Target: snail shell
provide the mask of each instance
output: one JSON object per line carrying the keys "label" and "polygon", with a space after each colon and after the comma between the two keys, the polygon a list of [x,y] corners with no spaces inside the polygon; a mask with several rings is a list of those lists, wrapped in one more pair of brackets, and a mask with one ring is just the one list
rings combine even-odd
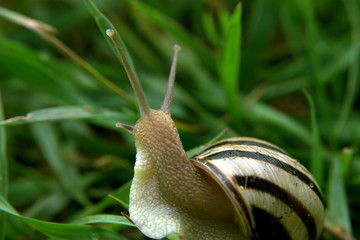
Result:
{"label": "snail shell", "polygon": [[324,216],[324,208],[322,195],[319,187],[312,175],[297,161],[287,155],[285,151],[272,144],[258,139],[241,137],[222,140],[210,146],[192,160],[195,165],[211,175],[222,187],[232,201],[240,217],[245,219],[244,224],[249,223],[253,233],[253,238],[262,239],[316,239],[321,232]]}

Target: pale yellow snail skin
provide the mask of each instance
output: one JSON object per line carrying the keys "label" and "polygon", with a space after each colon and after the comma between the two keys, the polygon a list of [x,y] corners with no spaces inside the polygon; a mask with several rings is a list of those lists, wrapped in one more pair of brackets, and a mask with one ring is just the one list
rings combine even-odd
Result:
{"label": "pale yellow snail skin", "polygon": [[130,197],[130,217],[145,235],[154,238],[161,238],[173,232],[177,232],[189,239],[238,239],[242,234],[235,221],[234,211],[231,203],[219,185],[213,180],[194,166],[187,157],[183,148],[176,128],[169,113],[159,110],[151,110],[136,123],[132,132],[134,134],[137,151],[135,169],[135,174],[131,188]]}
{"label": "pale yellow snail skin", "polygon": [[[314,179],[297,161],[290,158],[280,149],[275,146],[260,140],[249,138],[234,138],[216,144],[193,159],[188,159],[182,145],[178,132],[170,114],[176,66],[177,56],[180,46],[175,46],[175,53],[169,79],[168,88],[162,107],[158,110],[154,110],[149,107],[138,83],[124,55],[120,46],[116,41],[113,29],[106,32],[114,41],[126,70],[138,101],[141,117],[133,126],[118,123],[117,126],[124,128],[134,135],[137,150],[134,176],[130,191],[130,203],[129,208],[130,218],[143,234],[151,238],[162,238],[172,233],[178,233],[187,240],[277,239],[260,232],[264,229],[269,230],[259,225],[264,215],[265,221],[268,216],[261,208],[267,204],[275,210],[269,209],[272,217],[269,221],[270,228],[274,226],[284,232],[279,235],[273,235],[286,239],[316,239],[321,231],[324,214],[321,193]],[[266,176],[269,180],[262,181],[259,188],[252,186],[258,179],[261,174]],[[253,158],[252,154],[259,154],[254,157],[269,155],[266,159],[249,160],[244,165],[244,160]],[[287,193],[294,189],[300,192],[295,200]],[[277,190],[273,185],[277,183],[282,186],[281,190]],[[249,182],[241,175],[249,173]],[[283,226],[290,222],[291,226],[283,231]],[[268,189],[275,190],[275,194],[271,193]],[[222,154],[226,154],[221,158],[216,157]],[[240,153],[249,155],[236,156]],[[295,182],[286,186],[289,181]],[[311,224],[306,223],[308,217]],[[279,170],[279,175],[273,172]],[[279,161],[275,157],[283,159]],[[315,185],[315,191],[311,190]],[[277,207],[270,205],[275,203]],[[232,151],[235,155],[231,156]]]}

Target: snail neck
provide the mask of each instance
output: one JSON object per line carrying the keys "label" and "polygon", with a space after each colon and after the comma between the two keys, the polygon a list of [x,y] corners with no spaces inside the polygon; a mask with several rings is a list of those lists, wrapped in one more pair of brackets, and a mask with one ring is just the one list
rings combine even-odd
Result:
{"label": "snail neck", "polygon": [[162,187],[168,187],[171,189],[172,186],[165,186],[173,184],[179,185],[179,183],[193,179],[196,181],[198,173],[198,171],[189,160],[183,148],[178,132],[174,123],[169,114],[161,110],[150,110],[150,112],[142,117],[136,124],[134,130],[135,142],[137,150],[137,156],[136,167],[145,167],[149,174],[154,174],[164,186]]}
{"label": "snail neck", "polygon": [[[186,237],[192,231],[198,233],[213,235],[210,229],[228,229],[234,236],[238,236],[237,228],[233,222],[233,211],[232,204],[222,189],[212,178],[195,167],[187,157],[182,145],[177,129],[169,114],[161,110],[150,110],[148,114],[141,117],[134,127],[133,133],[135,137],[137,152],[134,177],[130,191],[130,204],[129,209],[130,217],[144,234],[152,238],[161,238],[173,232],[177,232]],[[205,223],[195,230],[192,223]],[[204,236],[199,236],[188,239],[204,239]],[[225,226],[219,226],[219,221]]]}

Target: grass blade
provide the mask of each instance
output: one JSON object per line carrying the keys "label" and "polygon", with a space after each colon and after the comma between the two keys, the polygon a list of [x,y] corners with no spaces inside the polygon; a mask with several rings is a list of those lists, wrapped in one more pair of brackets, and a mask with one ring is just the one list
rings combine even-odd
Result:
{"label": "grass blade", "polygon": [[107,87],[107,88],[121,96],[122,98],[130,103],[135,104],[134,100],[129,95],[116,85],[105,77],[83,59],[57,38],[53,34],[57,31],[51,26],[43,23],[7,9],[0,7],[0,16],[2,16],[37,33],[44,39],[50,43],[66,56],[68,57],[87,71]]}
{"label": "grass blade", "polygon": [[337,157],[332,159],[332,164],[330,172],[328,187],[328,204],[327,211],[331,217],[335,219],[345,228],[347,232],[352,233],[351,223],[346,194],[345,186],[342,175],[341,166],[342,159]]}
{"label": "grass blade", "polygon": [[359,28],[360,20],[359,5],[357,0],[353,0],[349,1],[343,1],[347,13],[350,20],[351,32],[351,49],[353,50],[353,54],[354,58],[349,62],[349,70],[347,78],[346,91],[344,94],[344,99],[342,105],[340,114],[335,130],[335,138],[340,134],[344,127],[355,101],[356,97],[359,93],[359,71],[360,73],[359,64],[359,55],[360,49],[359,45],[360,39],[360,32]]}
{"label": "grass blade", "polygon": [[[0,195],[6,199],[8,194],[8,168],[7,164],[6,143],[6,136],[5,127],[0,127]],[[5,239],[6,225],[6,216],[2,213],[0,213],[0,240]],[[1,90],[0,91],[0,120],[1,122],[4,118],[2,99]]]}
{"label": "grass blade", "polygon": [[[100,11],[92,1],[93,0],[84,0],[84,1],[90,12],[94,18],[97,25],[100,31],[101,32],[105,39],[111,47],[113,51],[118,58],[121,63],[121,60],[117,53],[116,49],[113,42],[111,40],[106,34],[106,30],[110,28],[114,30],[116,37],[122,48],[126,57],[127,58],[136,78],[139,79],[134,65],[130,54],[120,35],[118,33],[116,29],[113,25]],[[137,106],[137,105],[133,98],[129,98],[127,93],[123,92],[123,90],[119,89],[121,92],[124,99],[127,100],[134,105]],[[112,85],[113,87],[111,88],[118,88]]]}
{"label": "grass blade", "polygon": [[123,202],[128,204],[129,202],[129,195],[131,183],[131,181],[129,181],[116,190],[112,195],[112,196],[116,197],[117,201],[113,198],[108,197],[108,196],[95,205],[92,206],[79,213],[77,217],[81,218],[87,215],[94,214],[101,212],[108,207],[115,204],[118,204],[117,200],[121,200]]}
{"label": "grass blade", "polygon": [[78,91],[69,85],[67,81],[72,81],[69,79],[64,79],[64,74],[57,67],[58,64],[53,58],[45,59],[37,52],[28,47],[24,46],[20,44],[3,39],[0,42],[0,64],[6,73],[10,73],[12,76],[20,79],[28,85],[30,89],[32,88],[40,92],[49,98],[64,104],[88,104],[90,101]]}
{"label": "grass blade", "polygon": [[20,25],[22,25],[27,28],[36,31],[41,31],[55,33],[56,29],[49,25],[45,23],[32,19],[15,12],[0,6],[0,16],[1,16]]}
{"label": "grass blade", "polygon": [[324,187],[324,167],[323,154],[321,146],[321,142],[317,123],[316,112],[313,100],[309,92],[307,92],[304,88],[304,93],[309,103],[310,107],[311,115],[312,137],[312,157],[310,165],[310,170],[320,187]]}
{"label": "grass blade", "polygon": [[205,11],[202,15],[202,22],[205,35],[206,34],[208,41],[215,46],[217,46],[219,41],[219,35],[217,30],[215,21],[214,16],[211,12],[207,11]]}
{"label": "grass blade", "polygon": [[228,25],[227,31],[225,39],[224,49],[224,53],[223,58],[221,62],[219,72],[227,93],[228,102],[228,106],[234,122],[239,122],[240,113],[239,108],[237,104],[238,94],[238,85],[240,58],[241,36],[241,18],[242,6],[240,2],[236,7]]}
{"label": "grass blade", "polygon": [[62,224],[43,221],[22,216],[12,208],[6,200],[2,197],[0,197],[0,210],[14,216],[24,223],[42,233],[47,236],[57,240],[94,240],[98,239],[117,240],[126,240],[126,238],[104,229],[94,226],[79,225],[69,224]]}
{"label": "grass blade", "polygon": [[139,79],[134,65],[130,54],[124,42],[114,26],[100,11],[93,2],[92,0],[84,0],[84,1],[90,12],[94,18],[100,31],[106,40],[113,50],[113,51],[120,61],[121,61],[120,57],[118,55],[115,47],[113,43],[110,38],[106,35],[106,30],[110,28],[114,30],[115,32],[116,37],[120,44],[130,65],[134,72],[137,79]]}
{"label": "grass blade", "polygon": [[304,23],[306,28],[307,44],[306,42],[309,55],[309,59],[311,63],[312,71],[313,69],[312,75],[309,79],[309,85],[314,87],[316,94],[317,102],[319,105],[320,114],[325,115],[329,113],[329,106],[327,105],[325,88],[324,83],[324,76],[323,72],[321,68],[321,59],[322,57],[318,46],[321,40],[320,35],[317,18],[315,11],[315,3],[310,0],[306,0],[304,1],[298,1],[299,7],[304,19]]}
{"label": "grass blade", "polygon": [[141,14],[143,16],[147,18],[146,22],[147,21],[153,22],[155,26],[163,30],[168,34],[173,36],[183,48],[187,47],[196,53],[197,56],[202,56],[202,59],[205,60],[209,59],[211,55],[211,51],[207,47],[206,45],[201,43],[198,39],[191,35],[184,27],[179,24],[172,18],[155,8],[147,4],[143,1],[130,1],[128,2],[134,9],[136,14],[135,17]]}
{"label": "grass blade", "polygon": [[38,123],[31,125],[31,129],[34,134],[35,138],[45,157],[49,164],[52,168],[57,177],[69,194],[71,196],[79,202],[86,205],[88,204],[88,200],[84,192],[80,187],[79,177],[74,166],[70,164],[70,162],[66,161],[60,149],[59,143],[54,130],[49,123]]}
{"label": "grass blade", "polygon": [[245,116],[255,121],[260,119],[263,122],[272,124],[286,131],[290,135],[297,138],[305,143],[310,146],[311,144],[311,135],[307,129],[297,121],[285,113],[278,110],[272,107],[259,102],[256,102],[247,108],[246,110],[249,114]]}
{"label": "grass blade", "polygon": [[79,225],[90,224],[102,223],[117,224],[122,225],[135,227],[136,226],[132,223],[126,218],[122,216],[113,215],[107,214],[100,214],[96,215],[93,215],[84,217],[76,220],[77,221],[72,222],[72,224],[81,224]]}
{"label": "grass blade", "polygon": [[101,121],[103,119],[109,120],[110,119],[114,119],[114,123],[115,122],[120,119],[125,119],[124,114],[104,109],[99,109],[89,106],[80,107],[76,106],[62,106],[56,107],[43,109],[34,111],[29,113],[24,116],[19,116],[2,121],[0,121],[0,126],[12,126],[30,123],[47,122],[52,121],[88,119]]}

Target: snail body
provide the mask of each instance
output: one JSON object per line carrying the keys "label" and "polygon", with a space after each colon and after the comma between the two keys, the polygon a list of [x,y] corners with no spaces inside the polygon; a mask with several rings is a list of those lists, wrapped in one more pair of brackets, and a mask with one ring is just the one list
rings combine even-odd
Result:
{"label": "snail body", "polygon": [[108,29],[107,33],[114,41],[138,100],[141,117],[133,126],[118,123],[117,126],[124,128],[134,135],[137,152],[133,180],[130,191],[129,213],[131,219],[143,234],[151,238],[161,239],[171,233],[178,233],[188,240],[207,239],[211,240],[254,239],[289,239],[294,240],[317,239],[321,231],[324,217],[324,209],[321,191],[314,178],[301,164],[287,155],[285,151],[271,144],[261,140],[243,137],[227,139],[214,143],[192,159],[188,158],[183,147],[177,130],[170,113],[175,75],[177,55],[180,48],[176,46],[166,95],[160,110],[151,109],[148,105],[137,81],[121,49],[120,45],[116,43],[113,31]]}

